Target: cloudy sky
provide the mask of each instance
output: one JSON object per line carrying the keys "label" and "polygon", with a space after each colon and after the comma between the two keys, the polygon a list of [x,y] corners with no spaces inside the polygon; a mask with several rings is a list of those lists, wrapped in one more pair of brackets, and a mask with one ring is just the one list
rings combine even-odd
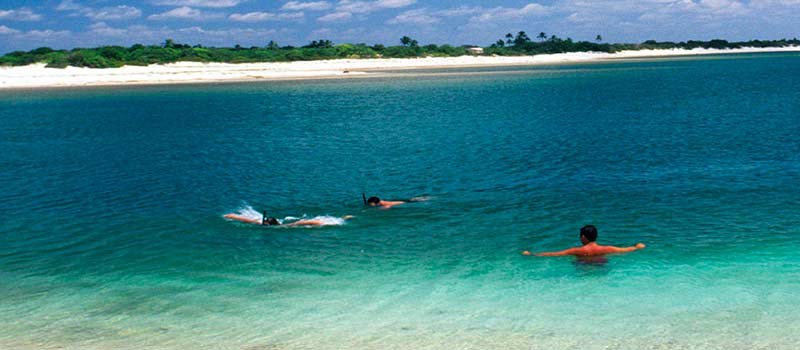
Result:
{"label": "cloudy sky", "polygon": [[1,0],[0,5],[0,52],[31,49],[42,46],[58,48],[87,47],[108,44],[130,45],[135,43],[156,44],[168,38],[184,43],[212,46],[263,46],[272,39],[282,45],[296,45],[319,39],[328,39],[336,42],[398,44],[400,36],[409,35],[423,44],[437,43],[489,45],[508,32],[549,33],[580,40],[593,40],[598,33],[610,42],[640,42],[648,39],[673,40],[724,38],[734,40],[791,38],[800,36],[800,0],[539,0],[535,2],[520,0],[483,1],[467,0],[313,0],[307,1],[215,0]]}

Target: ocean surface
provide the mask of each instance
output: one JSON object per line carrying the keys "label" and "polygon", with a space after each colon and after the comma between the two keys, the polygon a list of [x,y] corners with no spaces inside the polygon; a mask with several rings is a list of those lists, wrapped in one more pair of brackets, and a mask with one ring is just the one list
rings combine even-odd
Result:
{"label": "ocean surface", "polygon": [[[0,349],[771,349],[800,349],[800,260],[797,243],[800,232],[800,54],[751,54],[555,66],[425,71],[381,78],[179,86],[1,91],[0,105]],[[602,243],[624,246],[645,242],[647,249],[609,257],[605,264],[578,264],[573,257],[525,257],[519,252],[559,250],[579,244],[578,231],[585,223],[597,225]],[[225,220],[226,212],[258,217],[261,211],[280,219],[324,217],[332,225],[313,228],[264,227]],[[363,207],[361,193],[392,200],[427,195],[431,200],[383,210]]]}

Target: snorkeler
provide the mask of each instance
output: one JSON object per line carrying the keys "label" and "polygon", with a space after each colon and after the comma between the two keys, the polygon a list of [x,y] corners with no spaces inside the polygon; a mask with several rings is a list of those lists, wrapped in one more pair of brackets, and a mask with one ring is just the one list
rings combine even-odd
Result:
{"label": "snorkeler", "polygon": [[[255,224],[269,226],[281,226],[285,227],[304,226],[323,226],[329,223],[322,220],[316,220],[312,219],[308,220],[299,220],[291,223],[281,224],[275,217],[268,217],[265,215],[260,219],[255,219],[237,214],[225,214],[224,218],[235,220],[242,222]],[[346,215],[340,218],[344,220],[349,220],[354,217],[351,215]]]}
{"label": "snorkeler", "polygon": [[645,245],[641,243],[637,243],[635,246],[627,247],[604,246],[596,243],[597,235],[597,229],[592,225],[587,225],[580,229],[580,240],[583,245],[579,247],[576,247],[556,252],[544,252],[533,254],[528,251],[523,251],[522,254],[528,256],[532,255],[541,256],[562,256],[571,255],[581,257],[601,256],[608,254],[629,252],[640,249],[644,249]]}
{"label": "snorkeler", "polygon": [[412,202],[424,202],[429,200],[429,197],[416,197],[405,200],[388,201],[382,200],[378,197],[374,196],[368,198],[368,200],[364,194],[361,195],[364,200],[364,204],[370,206],[376,207],[378,206],[384,209],[388,209],[395,206],[404,204]]}

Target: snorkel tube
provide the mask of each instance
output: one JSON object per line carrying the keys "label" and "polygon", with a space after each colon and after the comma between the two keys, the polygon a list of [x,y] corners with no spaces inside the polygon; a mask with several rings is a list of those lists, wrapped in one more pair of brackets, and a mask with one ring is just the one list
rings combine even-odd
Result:
{"label": "snorkel tube", "polygon": [[365,193],[362,193],[363,204],[366,206],[368,205],[366,195],[365,197]]}
{"label": "snorkel tube", "polygon": [[262,225],[267,225],[266,219],[267,220],[266,212],[265,210],[262,214],[261,226]]}

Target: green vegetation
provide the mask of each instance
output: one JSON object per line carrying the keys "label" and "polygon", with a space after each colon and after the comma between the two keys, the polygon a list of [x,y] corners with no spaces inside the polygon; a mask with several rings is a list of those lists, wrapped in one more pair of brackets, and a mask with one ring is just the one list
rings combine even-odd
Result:
{"label": "green vegetation", "polygon": [[611,53],[626,50],[665,49],[690,49],[701,48],[732,49],[746,47],[781,47],[795,45],[800,45],[800,41],[796,38],[792,39],[770,40],[755,40],[743,42],[729,42],[725,40],[717,39],[706,41],[666,42],[660,42],[649,40],[639,44],[618,44],[602,43],[602,37],[599,33],[595,39],[596,43],[585,41],[576,42],[569,38],[563,39],[551,34],[549,38],[546,33],[542,32],[537,35],[538,42],[531,40],[526,33],[521,31],[515,35],[509,33],[504,36],[505,40],[499,39],[496,43],[485,49],[485,54],[508,55],[525,55],[548,54],[572,52],[586,52],[590,51]]}
{"label": "green vegetation", "polygon": [[[238,45],[232,48],[219,48],[179,44],[168,38],[161,46],[137,44],[129,47],[115,46],[106,46],[95,48],[78,48],[70,50],[55,50],[45,47],[26,52],[16,51],[0,57],[0,66],[18,66],[36,63],[46,63],[47,67],[62,68],[69,66],[99,68],[111,68],[126,65],[142,65],[171,63],[182,61],[238,63],[300,61],[349,58],[373,58],[446,57],[467,55],[469,46],[431,45],[420,46],[417,41],[405,35],[400,41],[401,45],[395,46],[356,44],[335,44],[328,40],[316,40],[302,47],[280,46],[271,40],[263,47],[244,48]],[[723,40],[675,42],[660,42],[649,40],[639,44],[618,44],[602,43],[602,36],[598,34],[594,40],[598,42],[574,41],[569,38],[564,39],[541,32],[536,37],[537,41],[533,41],[525,32],[521,31],[514,35],[509,33],[484,50],[485,54],[509,56],[593,51],[598,52],[615,52],[623,50],[662,49],[671,49],[764,47],[780,47],[800,44],[798,38],[777,40],[734,42]]]}

